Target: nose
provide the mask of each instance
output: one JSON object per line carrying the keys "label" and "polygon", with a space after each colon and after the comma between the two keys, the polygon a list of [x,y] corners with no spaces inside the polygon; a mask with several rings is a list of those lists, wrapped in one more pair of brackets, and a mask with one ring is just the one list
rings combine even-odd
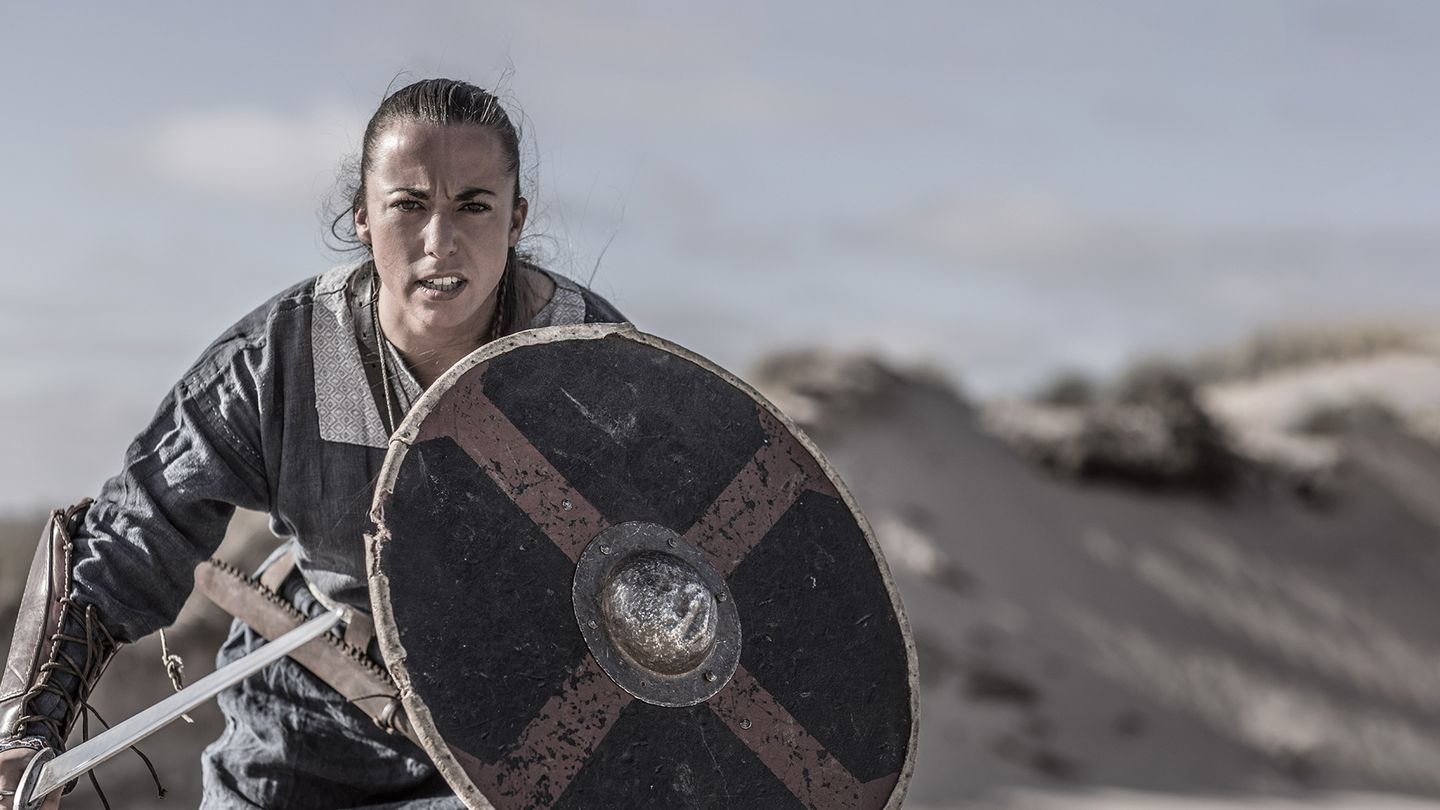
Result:
{"label": "nose", "polygon": [[435,258],[445,258],[456,253],[453,224],[444,212],[435,212],[431,217],[425,229],[424,236],[426,253]]}

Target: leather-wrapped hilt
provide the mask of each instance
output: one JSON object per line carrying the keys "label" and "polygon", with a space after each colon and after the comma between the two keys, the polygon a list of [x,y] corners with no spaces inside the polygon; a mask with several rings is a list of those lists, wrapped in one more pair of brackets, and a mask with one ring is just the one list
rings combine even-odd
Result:
{"label": "leather-wrapped hilt", "polygon": [[103,625],[93,606],[83,606],[72,601],[73,538],[91,501],[87,499],[68,509],[53,511],[44,529],[28,575],[0,687],[0,738],[38,736],[60,750],[96,683],[118,646]]}

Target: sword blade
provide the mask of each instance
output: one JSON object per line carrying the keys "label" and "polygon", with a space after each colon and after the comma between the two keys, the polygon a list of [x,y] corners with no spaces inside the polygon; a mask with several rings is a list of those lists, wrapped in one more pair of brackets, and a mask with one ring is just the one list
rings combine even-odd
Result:
{"label": "sword blade", "polygon": [[247,655],[213,672],[147,709],[57,756],[41,767],[30,785],[21,784],[17,792],[15,807],[25,807],[32,797],[43,797],[96,767],[108,759],[169,724],[186,712],[306,643],[324,634],[345,617],[342,611],[333,611],[314,618]]}

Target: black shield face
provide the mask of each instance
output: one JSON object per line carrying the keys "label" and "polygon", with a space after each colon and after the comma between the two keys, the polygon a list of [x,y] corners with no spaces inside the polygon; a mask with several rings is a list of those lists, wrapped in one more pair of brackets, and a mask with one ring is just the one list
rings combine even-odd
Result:
{"label": "black shield face", "polygon": [[376,531],[367,544],[377,632],[417,732],[444,776],[470,807],[674,807],[875,808],[899,805],[912,766],[916,724],[915,659],[899,603],[866,524],[823,459],[780,413],[731,375],[691,353],[626,326],[596,325],[535,330],[487,345],[451,370],[428,391],[396,433],[373,507]]}

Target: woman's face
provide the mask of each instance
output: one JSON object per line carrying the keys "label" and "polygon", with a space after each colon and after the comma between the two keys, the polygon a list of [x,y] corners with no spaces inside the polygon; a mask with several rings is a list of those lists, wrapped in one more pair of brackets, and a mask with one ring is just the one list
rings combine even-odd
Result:
{"label": "woman's face", "polygon": [[387,126],[373,147],[363,206],[355,212],[356,232],[361,241],[370,246],[383,290],[404,328],[418,332],[444,332],[473,329],[476,336],[484,332],[491,310],[485,306],[501,278],[509,249],[519,241],[528,208],[524,200],[514,205],[515,182],[499,139],[490,129],[468,124],[443,125],[402,119]]}

